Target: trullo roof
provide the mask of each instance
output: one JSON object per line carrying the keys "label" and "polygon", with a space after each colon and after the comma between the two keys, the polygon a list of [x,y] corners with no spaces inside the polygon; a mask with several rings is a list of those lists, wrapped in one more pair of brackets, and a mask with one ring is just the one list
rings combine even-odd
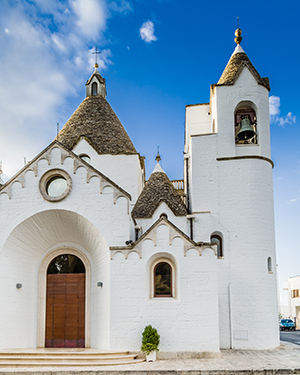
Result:
{"label": "trullo roof", "polygon": [[135,218],[151,218],[157,208],[161,202],[165,202],[172,211],[176,216],[183,216],[187,215],[187,210],[181,198],[174,187],[169,179],[158,163],[146,184],[137,201],[132,211],[132,216]]}
{"label": "trullo roof", "polygon": [[96,95],[98,96],[87,96],[59,133],[56,139],[64,146],[71,151],[81,137],[86,138],[89,143],[94,147],[98,154],[110,154],[114,155],[121,154],[138,154],[132,142],[120,121],[111,107],[104,97]]}
{"label": "trullo roof", "polygon": [[270,91],[269,79],[261,77],[240,45],[237,45],[234,52],[231,57],[224,70],[217,84],[218,85],[233,85],[239,76],[242,71],[244,67],[247,67],[257,82],[259,84],[265,87]]}

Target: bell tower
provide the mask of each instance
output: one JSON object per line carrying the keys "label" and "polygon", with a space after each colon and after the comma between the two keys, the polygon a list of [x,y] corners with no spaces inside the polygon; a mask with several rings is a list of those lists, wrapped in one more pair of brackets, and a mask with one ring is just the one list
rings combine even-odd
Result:
{"label": "bell tower", "polygon": [[268,78],[262,78],[244,51],[240,44],[242,40],[242,32],[239,27],[235,33],[236,36],[235,41],[237,44],[235,49],[217,84],[211,85],[211,98],[210,102],[216,131],[222,138],[223,142],[219,144],[221,154],[228,156],[248,155],[251,154],[270,158],[269,104],[269,95],[270,87]]}
{"label": "bell tower", "polygon": [[221,348],[260,349],[274,348],[279,345],[278,330],[276,270],[267,266],[276,264],[272,169],[274,165],[271,159],[270,144],[269,101],[269,79],[261,77],[240,45],[242,31],[238,28],[235,33],[236,46],[218,82],[211,86],[210,103],[186,106],[185,159],[185,183],[190,213],[194,218],[194,241],[208,242],[217,235],[222,247],[222,255],[218,258],[219,282],[219,304],[223,309],[219,311],[220,341]]}

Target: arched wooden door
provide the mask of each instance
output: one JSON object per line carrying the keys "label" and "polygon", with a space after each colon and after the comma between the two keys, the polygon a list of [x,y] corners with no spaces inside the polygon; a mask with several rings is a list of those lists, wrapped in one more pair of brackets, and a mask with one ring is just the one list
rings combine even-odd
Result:
{"label": "arched wooden door", "polygon": [[76,256],[69,254],[64,254],[58,256],[52,260],[47,270],[46,308],[46,324],[45,347],[85,347],[85,268],[81,260]]}

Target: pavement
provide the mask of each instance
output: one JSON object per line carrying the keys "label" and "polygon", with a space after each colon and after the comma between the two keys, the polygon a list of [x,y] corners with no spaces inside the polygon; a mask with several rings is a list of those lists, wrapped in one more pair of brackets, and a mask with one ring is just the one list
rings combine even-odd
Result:
{"label": "pavement", "polygon": [[130,374],[135,375],[219,375],[243,375],[252,374],[256,375],[287,374],[300,374],[300,346],[295,344],[282,341],[280,347],[272,350],[222,350],[220,355],[214,358],[158,360],[153,363],[144,362],[130,365],[121,365],[97,367],[86,367],[82,369],[72,367],[64,368],[43,368],[25,369],[20,368],[8,369],[0,368],[0,375],[8,374],[21,375],[35,374],[42,375],[126,375]]}

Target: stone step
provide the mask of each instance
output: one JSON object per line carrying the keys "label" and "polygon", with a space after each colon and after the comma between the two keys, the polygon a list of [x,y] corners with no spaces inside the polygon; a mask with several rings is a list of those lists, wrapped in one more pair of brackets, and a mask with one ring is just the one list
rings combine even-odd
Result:
{"label": "stone step", "polygon": [[121,356],[136,355],[134,354],[129,354],[129,352],[74,352],[57,352],[53,351],[49,352],[1,352],[0,350],[0,358],[7,357],[20,357],[24,356],[36,358],[34,357],[66,357],[64,356],[81,358],[87,356],[91,358],[97,358],[101,357],[102,358],[114,356],[118,356],[117,357]]}
{"label": "stone step", "polygon": [[15,362],[10,360],[8,361],[0,361],[0,369],[9,367],[13,368],[18,367],[47,367],[63,367],[61,366],[68,367],[66,366],[73,367],[88,367],[105,366],[122,365],[140,363],[144,361],[144,359],[124,360],[120,360],[114,359],[116,360],[104,361],[100,360],[91,362],[62,360],[58,361],[48,361],[43,362],[37,361],[21,361]]}
{"label": "stone step", "polygon": [[21,361],[19,360],[32,361],[49,361],[53,360],[58,361],[66,360],[73,361],[97,361],[102,360],[100,361],[115,360],[134,360],[136,356],[135,354],[129,355],[116,355],[94,356],[85,355],[79,356],[71,356],[67,355],[63,356],[48,355],[44,356],[40,355],[32,356],[24,355],[20,355],[10,356],[0,355],[0,365],[3,361],[8,360]]}
{"label": "stone step", "polygon": [[137,354],[134,353],[124,352],[89,349],[84,349],[80,350],[76,349],[56,349],[27,349],[4,350],[0,351],[0,368],[31,367],[63,366],[75,366],[77,367],[117,365],[139,363],[144,361],[144,359],[137,359]]}

